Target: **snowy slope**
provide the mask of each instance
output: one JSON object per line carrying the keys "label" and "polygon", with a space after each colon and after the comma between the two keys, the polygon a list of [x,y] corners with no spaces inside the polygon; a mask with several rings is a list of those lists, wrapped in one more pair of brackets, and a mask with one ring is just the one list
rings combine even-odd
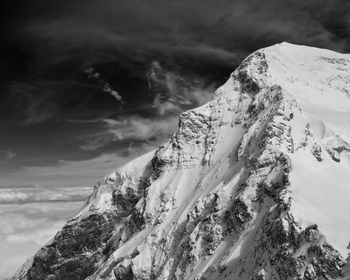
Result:
{"label": "snowy slope", "polygon": [[350,208],[347,202],[350,190],[350,56],[320,49],[282,43],[256,52],[245,59],[223,86],[218,89],[210,103],[181,114],[178,130],[167,143],[113,173],[96,186],[84,210],[72,220],[16,274],[13,279],[214,279],[335,279],[341,278],[350,239],[350,220],[346,218]]}
{"label": "snowy slope", "polygon": [[[266,53],[274,83],[278,84],[296,101],[303,112],[305,118],[310,125],[310,131],[322,150],[322,161],[317,161],[302,149],[292,156],[294,169],[291,175],[291,190],[294,201],[291,208],[295,211],[295,215],[305,224],[316,223],[331,243],[345,256],[347,252],[346,248],[350,240],[350,220],[347,216],[350,210],[349,206],[350,190],[350,159],[349,155],[350,147],[350,55],[339,54],[328,50],[298,46],[285,43],[271,48]],[[332,149],[342,147],[345,151],[335,156],[341,158],[340,162],[333,160],[327,149]]]}

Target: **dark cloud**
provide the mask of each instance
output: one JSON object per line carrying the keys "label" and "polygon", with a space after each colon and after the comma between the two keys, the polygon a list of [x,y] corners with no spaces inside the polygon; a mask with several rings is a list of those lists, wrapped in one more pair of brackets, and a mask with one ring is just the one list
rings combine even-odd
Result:
{"label": "dark cloud", "polygon": [[108,70],[112,82],[117,80],[121,73],[125,76],[132,75],[142,78],[149,64],[155,60],[168,67],[177,68],[182,71],[194,72],[213,80],[221,80],[248,54],[256,49],[283,41],[329,48],[339,51],[349,51],[349,0],[317,0],[303,1],[275,0],[257,1],[229,0],[213,1],[207,0],[175,1],[107,0],[103,1],[91,0],[76,0],[65,2],[55,0],[48,2],[41,0],[32,1],[8,0],[2,4],[8,10],[4,20],[4,41],[13,47],[11,51],[3,52],[7,57],[11,52],[20,55],[21,65],[12,56],[3,60],[14,62],[5,70],[17,78],[20,72],[35,78],[47,79],[58,78],[79,80],[78,73],[92,65],[102,66],[114,64]]}
{"label": "dark cloud", "polygon": [[0,89],[3,97],[0,106],[0,121],[1,127],[0,148],[18,155],[5,165],[1,163],[3,168],[51,164],[64,160],[89,160],[109,152],[128,153],[130,145],[138,147],[157,145],[175,130],[178,113],[201,104],[209,99],[215,88],[223,82],[244,57],[256,49],[284,41],[327,48],[343,52],[350,52],[350,2],[346,0],[267,0],[263,1],[223,0],[218,1],[206,0],[151,1],[133,0],[76,0],[68,1],[54,0],[48,1],[3,0],[1,4],[0,30],[1,48]]}
{"label": "dark cloud", "polygon": [[91,66],[106,67],[107,83],[120,82],[120,76],[134,76],[142,78],[149,64],[155,60],[168,67],[176,68],[181,71],[193,72],[219,82],[249,53],[259,48],[283,41],[329,48],[339,51],[349,51],[350,25],[348,14],[350,10],[350,3],[346,0],[312,0],[306,1],[274,0],[258,1],[228,0],[212,1],[208,0],[174,1],[109,0],[101,1],[93,0],[53,1],[42,1],[6,0],[2,2],[3,9],[3,23],[1,28],[3,72],[1,79],[19,80],[31,83],[33,79],[53,80],[52,79],[81,81],[81,70]]}
{"label": "dark cloud", "polygon": [[[24,29],[30,35],[45,40],[44,47],[59,47],[58,53],[66,49],[77,50],[82,46],[96,50],[107,48],[125,57],[142,60],[146,57],[157,54],[173,56],[177,54],[186,55],[210,56],[214,60],[222,60],[236,56],[240,56],[259,47],[282,41],[288,41],[338,49],[343,50],[349,47],[348,43],[349,21],[347,15],[349,6],[348,1],[323,0],[319,1],[279,1],[275,0],[261,1],[233,1],[225,0],[212,2],[208,0],[176,1],[128,1],[108,0],[104,1],[74,1],[66,6],[65,11],[51,19],[44,18],[32,22]],[[95,59],[104,59],[103,55],[97,53]],[[59,56],[55,59],[63,58]]]}

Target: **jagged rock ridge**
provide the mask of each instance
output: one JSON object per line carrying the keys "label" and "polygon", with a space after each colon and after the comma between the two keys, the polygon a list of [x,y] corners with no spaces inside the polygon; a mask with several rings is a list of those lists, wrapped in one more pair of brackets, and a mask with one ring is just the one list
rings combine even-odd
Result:
{"label": "jagged rock ridge", "polygon": [[91,280],[104,279],[163,279],[338,279],[342,277],[350,234],[350,221],[347,221],[350,171],[350,56],[319,49],[282,43],[256,52],[245,59],[223,86],[218,89],[210,103],[181,114],[178,130],[164,146],[135,160],[112,174],[96,186],[83,211],[65,225],[59,233],[16,273],[13,279],[87,279]]}

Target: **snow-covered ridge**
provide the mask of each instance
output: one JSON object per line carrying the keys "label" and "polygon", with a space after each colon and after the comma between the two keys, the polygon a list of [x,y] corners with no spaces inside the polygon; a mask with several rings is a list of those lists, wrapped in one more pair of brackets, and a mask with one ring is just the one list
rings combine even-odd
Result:
{"label": "snow-covered ridge", "polygon": [[35,255],[33,260],[16,275],[14,279],[213,279],[337,279],[341,277],[350,238],[350,220],[347,220],[350,174],[350,56],[320,49],[282,43],[256,52],[245,59],[223,86],[218,89],[210,102],[196,109],[183,113],[180,118],[178,131],[162,147],[137,159],[112,174],[96,186],[84,210],[58,233],[55,238]]}

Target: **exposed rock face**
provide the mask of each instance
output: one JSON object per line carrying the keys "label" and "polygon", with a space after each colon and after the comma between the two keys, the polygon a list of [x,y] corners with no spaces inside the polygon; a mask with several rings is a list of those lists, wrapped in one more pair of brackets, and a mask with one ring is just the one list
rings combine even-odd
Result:
{"label": "exposed rock face", "polygon": [[[349,117],[350,107],[350,57],[324,50],[297,46],[284,43],[252,53],[232,74],[229,80],[219,88],[209,103],[181,115],[178,130],[167,143],[156,150],[139,158],[107,177],[104,182],[97,185],[84,210],[72,220],[15,275],[12,279],[115,279],[161,280],[180,279],[340,279],[343,275],[345,251],[344,240],[350,239],[349,224],[339,225],[345,229],[341,232],[331,225],[337,215],[345,215],[343,208],[328,204],[330,218],[322,214],[327,205],[318,206],[317,186],[306,178],[304,172],[313,174],[314,170],[337,170],[336,179],[329,175],[323,184],[334,189],[326,194],[328,203],[343,202],[338,194],[350,180],[349,142],[350,134],[346,122],[338,126],[328,116]],[[332,239],[334,230],[339,234],[339,243]],[[315,201],[309,199],[310,190],[315,192]],[[338,186],[329,185],[329,180]]]}

